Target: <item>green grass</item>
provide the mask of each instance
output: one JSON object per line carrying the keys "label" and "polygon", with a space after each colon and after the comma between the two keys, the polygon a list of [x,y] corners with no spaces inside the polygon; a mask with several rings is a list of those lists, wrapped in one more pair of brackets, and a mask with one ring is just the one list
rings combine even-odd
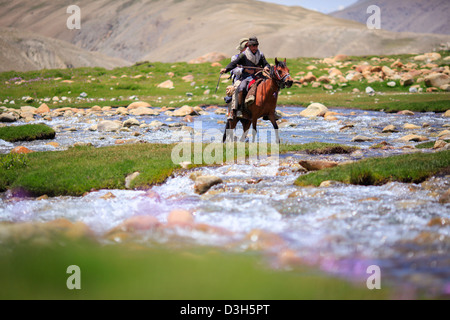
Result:
{"label": "green grass", "polygon": [[[249,144],[235,144],[231,151],[231,155],[227,154],[228,146],[221,143],[208,145],[202,144],[197,146],[190,144],[133,144],[98,148],[90,147],[75,147],[65,151],[47,152],[38,152],[20,156],[24,159],[11,159],[11,155],[0,155],[0,163],[5,163],[0,168],[0,192],[9,189],[16,190],[34,196],[46,195],[50,196],[69,195],[79,196],[91,190],[108,189],[124,189],[126,176],[137,171],[141,173],[131,184],[131,188],[146,188],[151,185],[164,182],[175,170],[180,168],[179,162],[188,161],[192,163],[191,167],[209,165],[216,165],[235,160],[240,157],[256,156],[249,149]],[[314,150],[321,151],[338,147],[343,149],[347,147],[334,144],[320,143],[312,143],[303,145],[294,145],[282,144],[279,149],[279,153]],[[177,150],[181,152],[176,155],[187,155],[186,159],[171,158]],[[270,143],[267,149],[269,155],[272,153]]]}
{"label": "green grass", "polygon": [[31,124],[27,125],[13,126],[0,127],[0,139],[11,142],[22,141],[30,141],[42,139],[53,139],[56,133],[52,128],[44,124]]}
{"label": "green grass", "polygon": [[305,152],[309,154],[323,154],[350,153],[358,148],[333,143],[311,142],[312,143],[300,144],[280,144],[280,152],[284,153],[289,152]]}
{"label": "green grass", "polygon": [[177,166],[171,162],[171,145],[139,144],[137,145],[128,145],[99,148],[87,147],[76,147],[62,152],[40,152],[27,155],[27,165],[16,170],[8,170],[0,167],[0,190],[12,189],[24,190],[31,195],[39,196],[45,194],[49,196],[66,195],[73,195],[78,196],[93,189],[124,189],[126,176],[137,171],[141,173],[132,186],[137,187],[142,187],[163,182],[174,170]]}
{"label": "green grass", "polygon": [[[108,70],[101,68],[87,68],[42,70],[26,72],[13,71],[0,73],[0,102],[6,99],[15,101],[14,105],[7,104],[4,106],[17,108],[26,105],[38,106],[43,102],[39,99],[66,96],[72,100],[54,104],[49,104],[50,108],[63,107],[89,108],[95,105],[116,107],[126,106],[133,101],[128,98],[134,95],[156,107],[168,106],[177,107],[184,105],[224,105],[223,98],[226,86],[231,83],[220,83],[220,89],[214,94],[219,74],[220,67],[213,67],[208,63],[199,64],[150,62],[146,61],[132,66]],[[321,87],[317,88],[295,86],[282,90],[278,101],[278,105],[297,105],[308,106],[312,101],[322,103],[329,107],[357,108],[371,110],[383,110],[391,112],[407,109],[418,112],[426,111],[443,112],[450,108],[450,96],[448,92],[423,93],[409,94],[409,87],[404,87],[398,84],[393,89],[387,86],[388,81],[369,83],[365,79],[360,81],[349,81],[346,86],[333,85],[333,90],[326,90]],[[322,63],[317,58],[297,58],[286,60],[291,74],[297,80],[301,77],[300,72],[309,72],[306,68],[312,64],[319,69],[311,70],[316,77],[328,74],[329,65]],[[364,57],[349,57],[348,63],[339,69],[344,74],[355,66],[367,61],[373,66],[390,66],[393,61],[371,61],[372,56]],[[379,58],[399,59],[404,63],[417,63],[418,69],[425,68],[423,64],[413,60],[414,55],[395,55]],[[157,88],[158,84],[169,79],[173,81],[175,90]],[[383,95],[368,96],[364,92],[368,85]],[[449,65],[444,59],[450,53],[442,51],[442,59],[434,62],[439,66]],[[86,92],[94,101],[77,99],[82,92]],[[185,82],[182,77],[189,74],[193,75],[195,83]],[[21,99],[25,96],[31,96],[36,101],[29,103]],[[230,59],[226,59],[220,62],[222,66],[226,66]],[[358,94],[351,93],[356,88],[362,92]],[[64,83],[63,80],[70,80],[74,83]],[[269,59],[269,63],[274,63],[274,59]],[[425,89],[423,81],[420,86]],[[207,90],[211,90],[207,94],[203,94]],[[188,97],[188,92],[193,97]]]}
{"label": "green grass", "polygon": [[301,186],[319,186],[322,181],[331,180],[340,181],[346,183],[362,185],[380,185],[391,181],[395,181],[411,183],[419,183],[436,174],[443,170],[447,170],[450,166],[450,151],[444,151],[433,153],[418,153],[387,157],[388,158],[372,158],[363,160],[353,163],[313,172],[301,176],[296,180],[295,184]]}
{"label": "green grass", "polygon": [[[49,196],[70,195],[79,196],[91,190],[108,189],[124,189],[126,176],[137,171],[141,173],[132,183],[131,188],[146,188],[152,185],[164,182],[179,167],[177,159],[171,159],[176,145],[158,144],[134,144],[99,148],[89,147],[76,147],[66,151],[33,153],[23,156],[26,159],[9,159],[10,155],[1,155],[0,162],[5,164],[0,167],[0,191],[9,189],[21,191],[33,196],[39,196],[45,194]],[[300,176],[296,181],[296,185],[318,185],[325,180],[335,180],[357,184],[382,184],[389,181],[420,182],[450,165],[449,151],[434,153],[420,153],[382,158],[367,159],[358,162]],[[192,162],[191,166],[218,165],[229,162],[226,145],[218,144],[202,145],[198,148],[192,145],[184,149],[180,143],[179,147],[189,153],[187,159],[178,159]],[[279,153],[296,152],[301,151],[314,154],[347,153],[353,151],[352,147],[323,143],[311,143],[302,145],[281,144],[279,148]],[[236,144],[231,151],[232,161],[241,156],[255,156],[249,149],[249,144],[244,144],[238,148]],[[268,144],[268,155],[272,150]],[[14,170],[11,170],[9,164],[13,164]],[[205,157],[211,154],[211,160]]]}
{"label": "green grass", "polygon": [[[433,148],[436,142],[434,141],[431,141],[422,143],[416,145],[415,148],[420,149],[428,149]],[[447,143],[450,143],[450,140],[443,140]]]}
{"label": "green grass", "polygon": [[[9,250],[0,250],[0,282],[2,286],[0,293],[0,299],[114,299],[189,300],[286,300],[309,299],[388,299],[390,289],[368,290],[365,286],[365,281],[355,284],[328,276],[308,268],[300,267],[290,271],[269,269],[261,263],[262,257],[258,254],[229,253],[213,248],[189,248],[169,249],[158,246],[150,248],[128,245],[101,246],[90,241],[67,241],[63,239],[54,239],[53,244],[39,245],[26,243],[8,244]],[[65,284],[70,275],[66,271],[70,265],[77,265],[80,269],[80,289],[69,290]],[[174,314],[178,314],[180,310],[175,310]]]}
{"label": "green grass", "polygon": [[382,95],[369,96],[364,93],[356,94],[345,92],[340,92],[332,95],[322,92],[316,92],[306,91],[301,95],[294,96],[287,99],[280,99],[280,102],[287,104],[308,106],[312,102],[320,102],[328,107],[347,108],[352,108],[364,110],[382,111],[389,112],[397,112],[403,110],[409,110],[415,112],[444,112],[450,108],[450,94],[441,92],[433,93],[405,94],[397,92],[385,93]]}

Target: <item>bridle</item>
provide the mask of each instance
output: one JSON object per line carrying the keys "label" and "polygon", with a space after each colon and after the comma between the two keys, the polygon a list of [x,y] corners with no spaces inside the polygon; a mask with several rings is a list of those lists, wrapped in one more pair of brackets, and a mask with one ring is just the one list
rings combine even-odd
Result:
{"label": "bridle", "polygon": [[288,77],[290,77],[290,73],[286,73],[282,78],[278,71],[276,67],[278,66],[274,65],[271,69],[270,74],[271,78],[274,79],[275,82],[280,89],[282,89],[286,88],[286,84],[285,82]]}

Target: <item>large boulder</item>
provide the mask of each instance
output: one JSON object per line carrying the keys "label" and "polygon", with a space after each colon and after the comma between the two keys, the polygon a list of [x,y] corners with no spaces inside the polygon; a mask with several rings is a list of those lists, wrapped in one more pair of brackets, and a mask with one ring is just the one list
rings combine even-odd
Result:
{"label": "large boulder", "polygon": [[308,72],[308,74],[307,75],[303,77],[302,82],[310,83],[311,82],[315,82],[317,79],[318,78],[311,73],[313,72]]}
{"label": "large boulder", "polygon": [[392,69],[386,66],[383,66],[382,69],[383,74],[387,77],[390,77],[394,75],[395,73]]}
{"label": "large boulder", "polygon": [[0,113],[0,122],[8,122],[8,123],[17,121],[18,119],[19,118],[17,114],[12,112],[7,112],[9,113]]}
{"label": "large boulder", "polygon": [[342,72],[338,69],[336,68],[332,68],[328,70],[329,76],[331,78],[337,77],[339,76],[343,76]]}
{"label": "large boulder", "polygon": [[120,130],[122,127],[122,123],[119,121],[104,120],[104,121],[99,122],[97,126],[97,130],[99,131],[112,132]]}
{"label": "large boulder", "polygon": [[129,113],[128,109],[124,107],[118,107],[115,112],[116,115],[128,115]]}
{"label": "large boulder", "polygon": [[300,113],[301,116],[306,117],[312,117],[323,116],[328,112],[328,108],[322,104],[318,103],[313,103],[310,105],[304,110]]}
{"label": "large boulder", "polygon": [[158,115],[160,114],[156,111],[148,107],[137,107],[139,108],[129,110],[129,114],[131,115],[138,116]]}
{"label": "large boulder", "polygon": [[149,103],[141,101],[138,101],[134,102],[127,106],[127,109],[136,109],[140,107],[151,107],[151,105]]}
{"label": "large boulder", "polygon": [[20,108],[21,115],[22,114],[27,114],[25,113],[33,114],[37,113],[37,108],[30,106],[24,106]]}
{"label": "large boulder", "polygon": [[133,118],[130,118],[126,120],[123,123],[123,127],[129,127],[127,128],[134,126],[139,126],[140,124],[140,123],[137,119]]}
{"label": "large boulder", "polygon": [[47,104],[43,103],[44,104],[41,104],[39,108],[37,108],[36,112],[39,114],[49,113],[51,111]]}
{"label": "large boulder", "polygon": [[25,154],[35,152],[23,146],[18,146],[14,148],[10,151],[10,153],[15,154]]}
{"label": "large boulder", "polygon": [[416,142],[421,142],[426,141],[429,139],[426,137],[413,134],[409,134],[411,135],[407,135],[400,138],[397,140],[404,142],[411,142],[409,141]]}
{"label": "large boulder", "polygon": [[405,74],[401,77],[400,82],[400,84],[403,86],[409,86],[413,84],[414,82],[414,77],[409,74]]}
{"label": "large boulder", "polygon": [[441,59],[441,55],[440,54],[435,52],[430,52],[432,53],[426,53],[422,55],[419,55],[415,57],[414,58],[415,61],[424,61],[428,60],[429,61],[433,61]]}
{"label": "large boulder", "polygon": [[185,105],[173,111],[172,116],[180,117],[184,117],[188,115],[198,115],[198,112],[192,107]]}
{"label": "large boulder", "polygon": [[394,125],[389,125],[385,127],[384,127],[382,131],[382,133],[389,133],[398,132],[398,131]]}
{"label": "large boulder", "polygon": [[450,77],[447,75],[443,73],[434,73],[425,77],[425,84],[429,87],[439,87],[450,83]]}
{"label": "large boulder", "polygon": [[173,89],[174,87],[173,82],[171,80],[167,80],[157,85],[158,88]]}

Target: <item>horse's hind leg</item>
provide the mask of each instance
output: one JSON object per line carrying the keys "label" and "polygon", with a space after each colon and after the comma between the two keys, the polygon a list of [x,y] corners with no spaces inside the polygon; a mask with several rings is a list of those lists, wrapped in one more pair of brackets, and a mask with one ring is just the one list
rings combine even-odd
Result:
{"label": "horse's hind leg", "polygon": [[227,137],[227,131],[229,130],[230,126],[230,121],[232,121],[228,119],[226,123],[225,132],[224,130],[223,139],[223,144],[226,141]]}

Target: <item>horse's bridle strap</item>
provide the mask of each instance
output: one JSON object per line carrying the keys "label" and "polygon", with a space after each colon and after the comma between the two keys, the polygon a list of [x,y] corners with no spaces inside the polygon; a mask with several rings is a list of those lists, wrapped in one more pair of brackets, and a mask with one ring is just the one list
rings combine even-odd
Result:
{"label": "horse's bridle strap", "polygon": [[285,79],[289,77],[291,75],[288,73],[281,78],[281,76],[279,74],[277,68],[276,70],[276,66],[274,66],[272,70],[275,75],[277,79],[276,80],[279,87],[281,88],[285,86]]}

